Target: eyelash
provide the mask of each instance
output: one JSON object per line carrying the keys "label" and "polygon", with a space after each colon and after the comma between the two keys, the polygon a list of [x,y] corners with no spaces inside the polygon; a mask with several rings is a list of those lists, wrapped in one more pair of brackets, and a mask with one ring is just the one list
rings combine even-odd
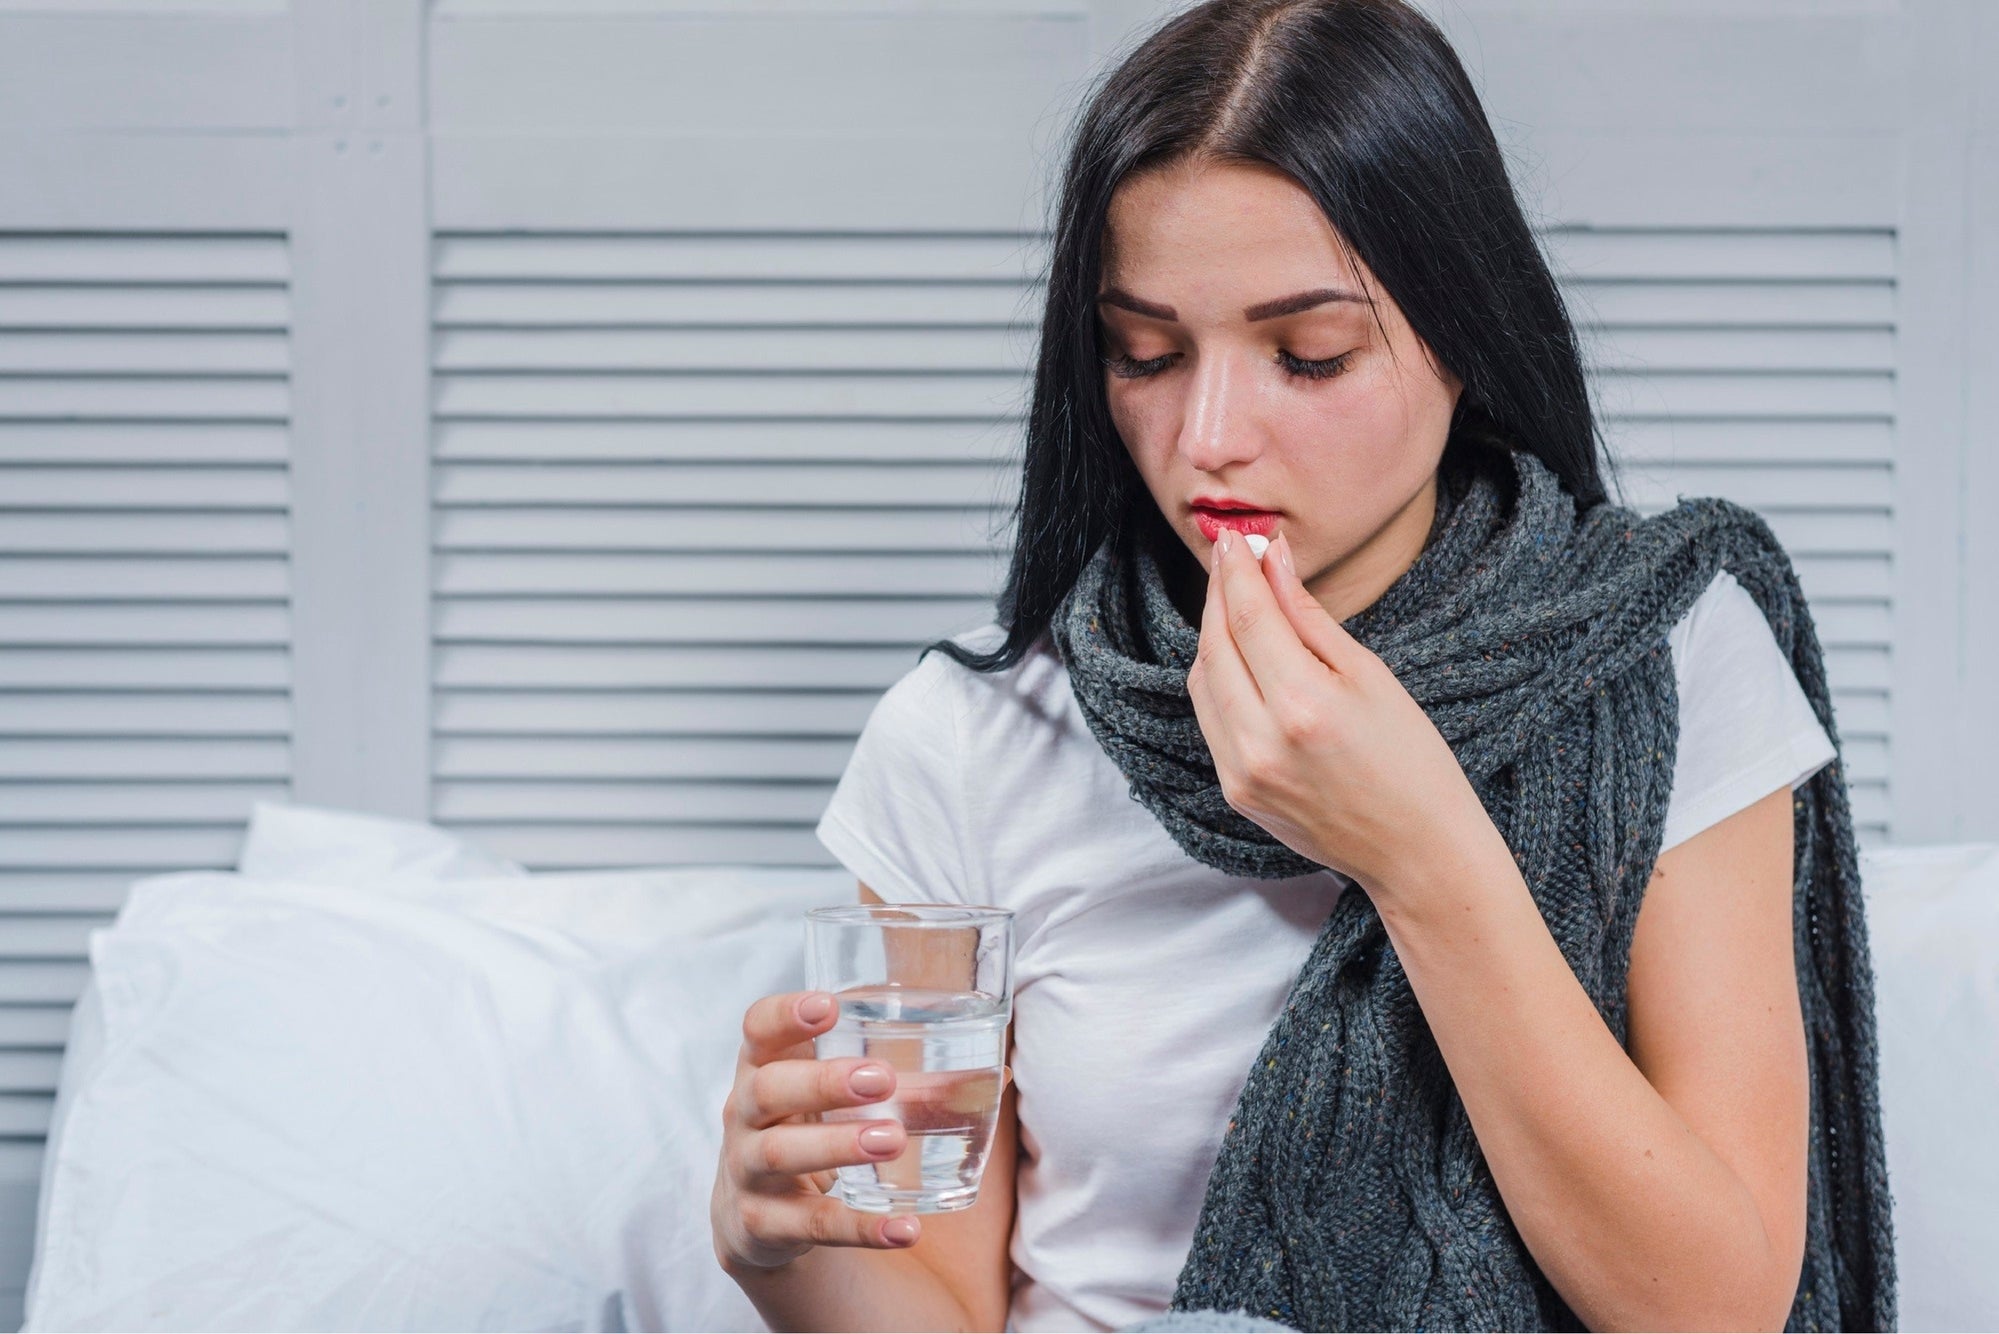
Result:
{"label": "eyelash", "polygon": [[[1317,361],[1300,359],[1280,349],[1277,360],[1295,378],[1317,380],[1330,378],[1345,370],[1355,354],[1353,350],[1333,358]],[[1105,365],[1121,378],[1143,378],[1159,373],[1174,353],[1145,361],[1136,361],[1126,353],[1102,358]]]}

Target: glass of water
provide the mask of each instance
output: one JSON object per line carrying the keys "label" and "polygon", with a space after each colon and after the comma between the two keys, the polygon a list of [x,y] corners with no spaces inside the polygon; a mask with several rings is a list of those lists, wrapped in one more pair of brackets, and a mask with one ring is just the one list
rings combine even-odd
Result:
{"label": "glass of water", "polygon": [[997,1120],[1013,995],[1013,911],[994,907],[926,904],[854,904],[810,909],[807,914],[808,986],[834,995],[840,1010],[834,1027],[814,1039],[818,1059],[866,1056],[896,1071],[896,1087],[884,1101],[820,1113],[825,1122],[895,1119],[905,1127],[906,1149],[893,1160],[840,1166],[832,1193],[854,1209],[880,1213],[927,1213],[961,1209],[974,1204]]}

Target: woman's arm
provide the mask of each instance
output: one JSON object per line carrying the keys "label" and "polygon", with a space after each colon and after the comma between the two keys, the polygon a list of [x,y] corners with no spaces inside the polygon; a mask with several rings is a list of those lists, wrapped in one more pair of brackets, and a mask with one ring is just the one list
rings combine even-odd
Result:
{"label": "woman's arm", "polygon": [[1293,849],[1360,882],[1378,909],[1460,1095],[1509,1214],[1548,1279],[1591,1328],[1782,1328],[1802,1271],[1810,1077],[1793,955],[1792,794],[1785,788],[1660,856],[1639,912],[1627,979],[1629,1053],[1617,1041],[1558,948],[1507,845],[1439,730],[1383,661],[1356,641],[1303,586],[1281,533],[1259,563],[1225,528],[1217,540],[1189,690],[1227,801]]}
{"label": "woman's arm", "polygon": [[1806,1216],[1809,1068],[1796,980],[1793,935],[1793,796],[1788,786],[1662,854],[1640,909],[1629,964],[1627,1055],[1564,959],[1497,830],[1450,854],[1455,864],[1411,867],[1408,883],[1367,886],[1449,1069],[1510,1217],[1548,1279],[1590,1329],[1782,1329],[1801,1274]]}

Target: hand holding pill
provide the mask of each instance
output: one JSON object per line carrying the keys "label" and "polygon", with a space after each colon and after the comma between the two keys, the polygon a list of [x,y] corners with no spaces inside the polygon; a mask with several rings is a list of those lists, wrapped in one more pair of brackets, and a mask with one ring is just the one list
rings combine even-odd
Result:
{"label": "hand holding pill", "polygon": [[[1480,854],[1505,844],[1442,733],[1385,662],[1354,637],[1301,580],[1288,532],[1265,543],[1223,525],[1218,530],[1200,625],[1200,646],[1187,677],[1189,695],[1227,804],[1306,858],[1363,884],[1378,903],[1400,883],[1418,887],[1446,878],[1423,870],[1426,860],[1462,865],[1470,838]],[[1268,556],[1246,567],[1236,549]]]}

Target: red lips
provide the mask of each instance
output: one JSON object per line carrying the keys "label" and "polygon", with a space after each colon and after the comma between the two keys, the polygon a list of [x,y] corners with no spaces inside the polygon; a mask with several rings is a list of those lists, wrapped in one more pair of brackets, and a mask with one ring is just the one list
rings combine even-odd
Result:
{"label": "red lips", "polygon": [[1256,534],[1268,538],[1272,537],[1281,514],[1277,511],[1239,507],[1241,503],[1222,498],[1203,496],[1195,498],[1189,505],[1200,529],[1209,542],[1215,541],[1221,528],[1228,528],[1243,534]]}

